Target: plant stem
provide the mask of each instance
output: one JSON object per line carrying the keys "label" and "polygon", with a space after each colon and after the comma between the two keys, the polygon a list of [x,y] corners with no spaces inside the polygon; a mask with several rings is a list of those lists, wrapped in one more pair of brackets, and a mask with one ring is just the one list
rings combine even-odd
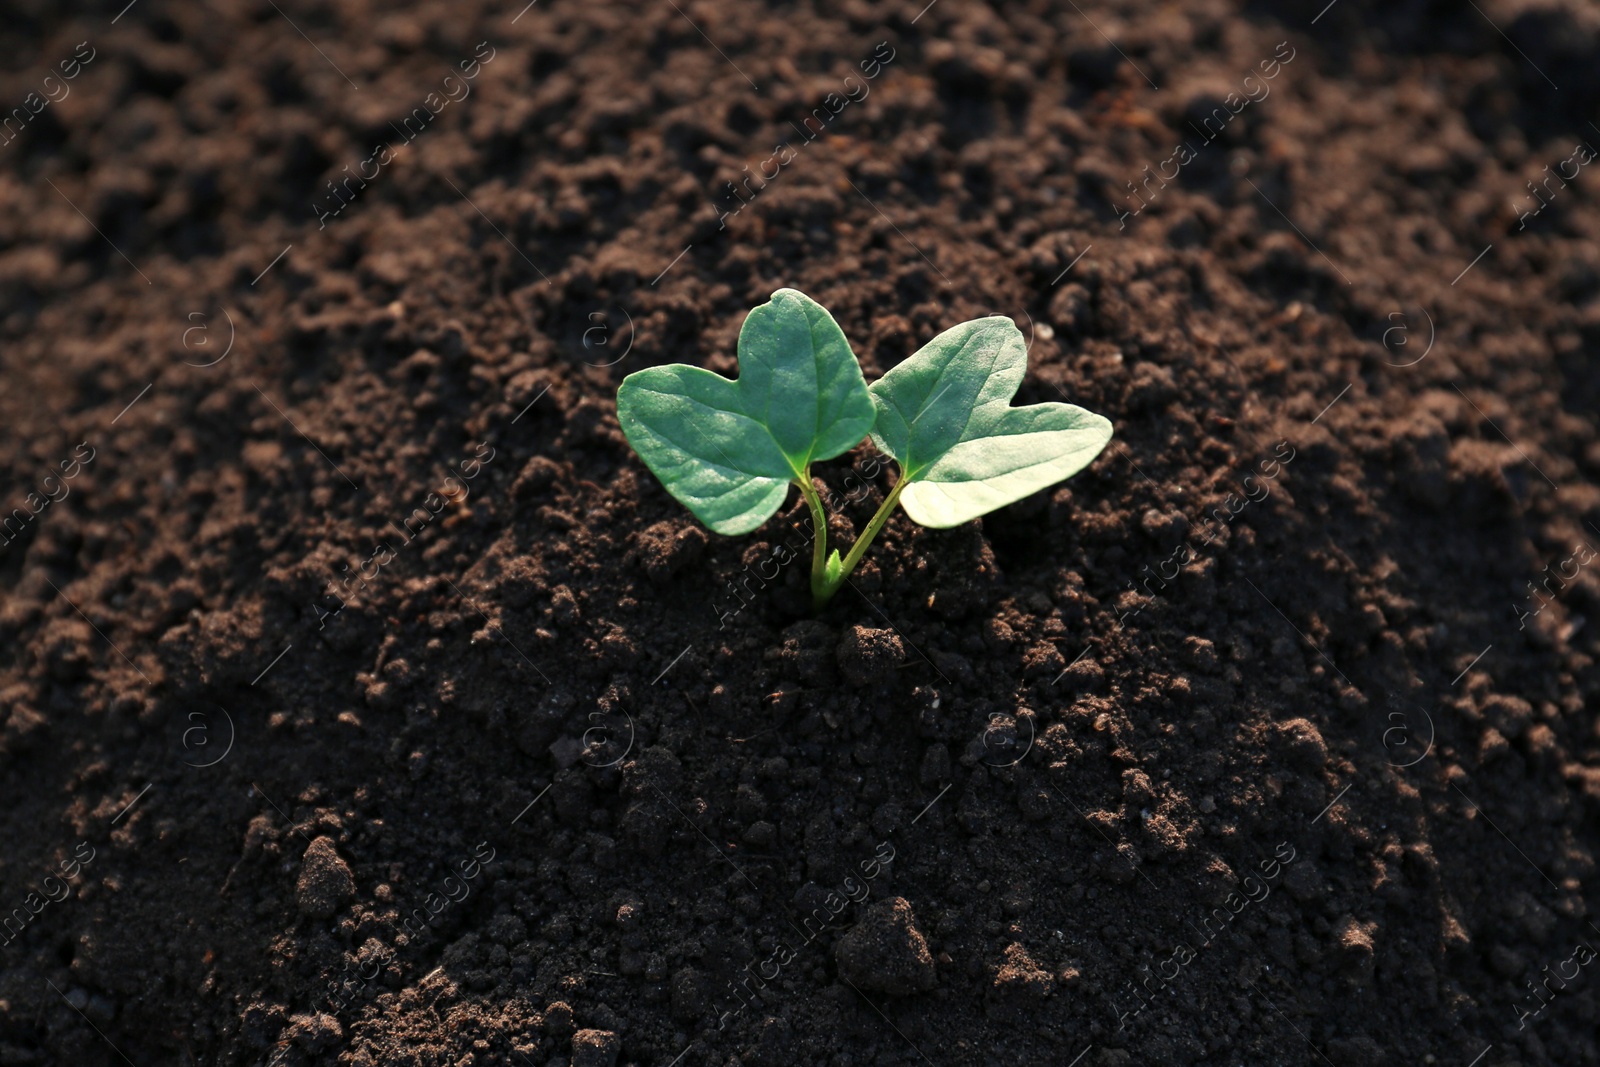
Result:
{"label": "plant stem", "polygon": [[[886,523],[897,503],[902,491],[908,482],[902,477],[888,495],[868,524],[865,530],[842,560],[840,572],[836,579],[829,583],[820,570],[813,570],[813,590],[815,606],[818,610],[825,607],[855,568],[866,551]],[[815,559],[822,559],[820,553]]]}
{"label": "plant stem", "polygon": [[802,493],[810,509],[814,527],[814,545],[811,584],[814,602],[818,608],[826,603],[825,589],[825,568],[827,548],[827,520],[820,497],[813,486],[808,465],[799,482]]}

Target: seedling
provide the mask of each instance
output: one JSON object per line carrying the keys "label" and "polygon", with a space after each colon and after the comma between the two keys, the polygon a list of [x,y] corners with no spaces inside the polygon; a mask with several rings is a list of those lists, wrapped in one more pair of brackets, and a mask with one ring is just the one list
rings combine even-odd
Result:
{"label": "seedling", "polygon": [[[1077,473],[1099,454],[1113,435],[1110,420],[1073,405],[1052,402],[1010,407],[1026,372],[1026,345],[1014,322],[1002,315],[967,321],[940,334],[869,387],[840,327],[823,307],[796,290],[784,288],[749,313],[738,337],[739,378],[734,382],[701,368],[675,363],[627,375],[618,390],[618,419],[632,447],[669,492],[714,532],[735,537],[756,530],[782,506],[791,483],[797,485],[810,510],[815,533],[811,588],[817,610],[829,603],[900,503],[913,521],[931,528],[949,528],[1009,504]],[[827,517],[811,476],[811,464],[843,454],[868,437],[899,464],[899,479],[846,556],[827,549]]]}

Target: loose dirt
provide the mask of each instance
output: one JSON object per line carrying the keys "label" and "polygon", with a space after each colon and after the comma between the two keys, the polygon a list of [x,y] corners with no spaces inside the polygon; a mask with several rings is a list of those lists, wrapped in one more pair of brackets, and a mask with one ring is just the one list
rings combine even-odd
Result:
{"label": "loose dirt", "polygon": [[[9,1064],[689,1065],[1598,1064],[1595,883],[1600,516],[1600,203],[1580,145],[1598,145],[1600,24],[1579,5],[1195,4],[586,2],[302,5],[144,2],[74,15],[31,2],[5,20],[0,102],[23,109],[0,150],[0,456],[6,479],[0,557],[0,1063]],[[615,386],[631,370],[677,360],[731,374],[742,313],[789,285],[829,307],[875,378],[950,324],[1009,313],[1032,342],[1020,404],[1066,398],[1113,418],[1117,438],[1094,466],[1062,486],[949,532],[893,519],[850,586],[820,618],[807,613],[805,565],[773,562],[803,505],[740,541],[704,533],[635,460],[615,423]],[[835,533],[853,537],[893,483],[866,446],[820,471],[847,506]]]}

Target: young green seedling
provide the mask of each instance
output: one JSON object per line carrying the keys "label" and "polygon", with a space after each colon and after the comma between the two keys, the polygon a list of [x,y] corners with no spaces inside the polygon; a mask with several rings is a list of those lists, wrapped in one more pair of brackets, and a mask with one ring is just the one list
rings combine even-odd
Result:
{"label": "young green seedling", "polygon": [[[949,528],[1020,499],[1077,473],[1097,456],[1113,435],[1109,420],[1073,405],[1050,402],[1014,408],[1009,405],[1026,372],[1026,344],[1011,319],[995,316],[965,322],[939,335],[868,388],[856,358],[838,325],[824,308],[794,289],[781,289],[749,314],[738,337],[738,381],[679,363],[642,370],[624,378],[617,397],[619,421],[632,447],[670,493],[717,534],[738,535],[754,531],[783,505],[790,482],[798,486],[809,507],[815,533],[811,586],[815,608],[825,607],[854,569],[899,503],[914,522],[933,528]],[[900,465],[900,478],[846,556],[827,550],[827,522],[822,500],[811,480],[811,464],[846,453],[867,436]]]}

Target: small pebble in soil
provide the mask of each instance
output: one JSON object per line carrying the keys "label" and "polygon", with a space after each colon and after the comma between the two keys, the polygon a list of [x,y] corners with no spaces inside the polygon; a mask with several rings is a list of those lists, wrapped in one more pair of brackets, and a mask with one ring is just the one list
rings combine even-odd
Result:
{"label": "small pebble in soil", "polygon": [[577,1031],[572,1038],[572,1067],[614,1067],[620,1052],[621,1043],[619,1036],[611,1031],[588,1029]]}
{"label": "small pebble in soil", "polygon": [[933,988],[937,979],[936,966],[925,938],[918,928],[910,903],[904,897],[892,897],[865,908],[860,922],[839,939],[834,950],[841,975],[864,991],[900,996],[924,992]]}
{"label": "small pebble in soil", "polygon": [[304,854],[296,888],[296,902],[302,914],[315,918],[328,918],[354,894],[354,880],[348,865],[339,855],[332,839],[321,835],[311,843]]}
{"label": "small pebble in soil", "polygon": [[893,630],[877,629],[856,625],[846,630],[837,648],[837,657],[840,673],[851,686],[863,687],[885,680],[885,673],[891,671],[904,660],[905,654],[901,640]]}
{"label": "small pebble in soil", "polygon": [[992,984],[993,991],[998,994],[1032,1000],[1042,999],[1050,993],[1055,981],[1054,975],[1039,966],[1021,943],[1012,943],[1004,951]]}
{"label": "small pebble in soil", "polygon": [[1326,743],[1314,724],[1303,718],[1296,718],[1283,723],[1278,727],[1279,743],[1291,761],[1306,770],[1315,770],[1327,763],[1328,753]]}
{"label": "small pebble in soil", "polygon": [[557,1038],[573,1033],[574,1027],[574,1012],[570,1005],[562,1001],[551,1002],[543,1014],[543,1028],[546,1033]]}

